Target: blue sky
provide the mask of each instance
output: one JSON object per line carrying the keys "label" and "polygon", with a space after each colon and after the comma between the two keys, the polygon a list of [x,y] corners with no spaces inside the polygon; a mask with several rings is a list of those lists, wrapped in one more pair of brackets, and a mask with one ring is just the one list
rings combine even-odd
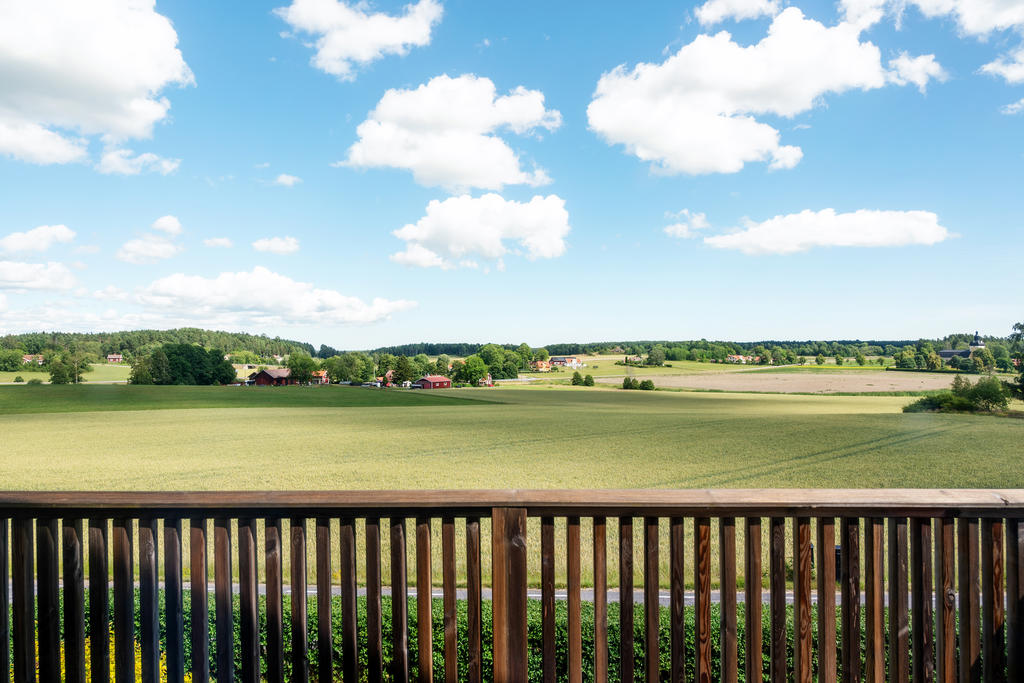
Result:
{"label": "blue sky", "polygon": [[968,330],[1004,336],[1021,317],[1019,247],[1024,231],[1024,0],[843,0],[838,3],[720,0],[703,3],[490,3],[426,0],[355,5],[328,0],[271,3],[12,2],[0,13],[0,122],[0,333],[36,330],[106,330],[188,325],[280,335],[345,348],[446,340],[544,343],[617,339],[918,338]]}

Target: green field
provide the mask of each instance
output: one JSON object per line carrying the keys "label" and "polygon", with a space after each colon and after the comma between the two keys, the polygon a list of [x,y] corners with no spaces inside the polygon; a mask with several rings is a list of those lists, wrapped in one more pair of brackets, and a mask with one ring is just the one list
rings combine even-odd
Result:
{"label": "green field", "polygon": [[[132,367],[126,364],[122,365],[101,363],[93,363],[92,371],[84,375],[85,382],[127,382]],[[0,383],[13,383],[16,377],[20,376],[27,382],[32,379],[36,378],[49,383],[49,374],[44,371],[21,370],[13,372],[0,371]]]}

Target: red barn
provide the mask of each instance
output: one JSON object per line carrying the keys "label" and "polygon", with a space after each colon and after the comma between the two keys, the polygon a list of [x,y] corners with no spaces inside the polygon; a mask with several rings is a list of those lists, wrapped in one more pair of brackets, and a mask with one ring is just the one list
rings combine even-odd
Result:
{"label": "red barn", "polygon": [[451,388],[451,380],[446,377],[438,375],[427,375],[413,382],[413,385],[423,389],[436,389]]}
{"label": "red barn", "polygon": [[295,380],[290,377],[291,373],[290,369],[264,369],[257,373],[251,374],[249,378],[256,386],[273,386],[290,385],[297,384]]}

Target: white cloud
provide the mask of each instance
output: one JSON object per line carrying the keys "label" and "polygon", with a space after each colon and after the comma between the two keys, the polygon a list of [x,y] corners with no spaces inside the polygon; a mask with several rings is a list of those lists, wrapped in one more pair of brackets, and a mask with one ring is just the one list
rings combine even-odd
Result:
{"label": "white cloud", "polygon": [[252,244],[253,249],[263,252],[267,252],[277,254],[289,254],[298,251],[299,247],[299,243],[297,239],[293,237],[287,236],[285,237],[278,237],[264,238],[254,241]]}
{"label": "white cloud", "polygon": [[203,243],[206,247],[217,248],[229,248],[233,246],[233,242],[228,238],[222,238],[212,238],[204,239]]}
{"label": "white cloud", "polygon": [[714,35],[701,35],[660,64],[641,63],[628,71],[624,65],[602,75],[587,111],[589,126],[610,144],[624,144],[626,151],[651,164],[655,172],[696,174],[737,172],[750,162],[768,162],[773,169],[791,168],[802,159],[801,148],[782,144],[779,129],[754,117],[763,113],[791,117],[819,105],[826,94],[883,87],[891,78],[881,63],[880,50],[872,43],[859,40],[862,27],[845,22],[829,27],[805,17],[797,7],[789,7],[774,18],[765,38],[750,46],[739,45],[725,30]]}
{"label": "white cloud", "polygon": [[925,211],[906,211],[860,210],[848,213],[837,213],[832,208],[819,211],[804,210],[800,213],[776,216],[762,222],[747,221],[743,230],[734,233],[705,237],[704,243],[717,248],[735,249],[748,254],[787,254],[806,251],[815,247],[875,247],[917,245],[931,245],[952,237],[951,233],[938,223],[937,214]]}
{"label": "white cloud", "polygon": [[127,241],[116,253],[116,258],[122,261],[135,264],[146,264],[173,257],[182,251],[181,247],[165,237],[152,234],[147,234],[139,238]]}
{"label": "white cloud", "polygon": [[1024,99],[1022,99],[1017,102],[1006,105],[1000,109],[1001,113],[1008,115],[1014,115],[1019,113],[1024,112]]}
{"label": "white cloud", "polygon": [[6,311],[8,307],[7,304],[7,300],[6,295],[0,293],[0,312]]}
{"label": "white cloud", "polygon": [[101,289],[93,291],[90,296],[96,299],[108,301],[127,301],[131,295],[126,291],[113,285],[109,285]]}
{"label": "white cloud", "polygon": [[897,57],[889,61],[890,72],[889,77],[890,81],[898,85],[914,84],[922,94],[926,91],[928,81],[932,79],[942,82],[948,80],[948,75],[941,65],[936,61],[935,56],[931,54],[912,57],[907,52],[901,52]]}
{"label": "white cloud", "polygon": [[1013,52],[981,67],[982,72],[1001,77],[1005,79],[1007,83],[1014,84],[1024,83],[1024,47],[1020,47]]}
{"label": "white cloud", "polygon": [[162,175],[167,175],[177,170],[181,163],[181,159],[170,159],[161,157],[153,153],[142,153],[133,157],[133,150],[127,149],[112,149],[104,152],[96,168],[100,173],[107,174],[137,175],[143,172],[156,172]]}
{"label": "white cloud", "polygon": [[539,129],[554,130],[561,125],[561,113],[544,108],[544,93],[519,86],[504,96],[498,96],[493,82],[487,78],[467,74],[454,78],[442,74],[413,90],[389,89],[368,117],[357,129],[359,139],[349,150],[348,159],[341,164],[356,167],[390,167],[411,170],[417,183],[427,186],[440,186],[452,191],[462,191],[473,187],[497,190],[508,184],[542,185],[551,181],[543,170],[523,171],[518,154],[497,134],[500,129],[523,135]]}
{"label": "white cloud", "polygon": [[678,221],[669,225],[664,228],[664,232],[670,236],[681,238],[694,238],[698,236],[698,232],[707,228],[710,226],[705,213],[694,213],[687,209],[683,209],[682,211],[670,216]]}
{"label": "white cloud", "polygon": [[63,225],[43,225],[24,232],[14,232],[0,239],[0,251],[11,253],[17,252],[34,251],[41,252],[46,250],[55,244],[72,242],[76,233]]}
{"label": "white cloud", "polygon": [[369,323],[378,321],[415,306],[413,301],[376,298],[369,302],[331,290],[315,288],[312,284],[296,281],[262,267],[256,267],[250,272],[224,272],[213,278],[175,274],[155,281],[140,293],[139,302],[170,311],[181,310],[198,317],[237,314],[243,314],[247,320],[255,319],[264,323],[279,322],[294,324],[320,325],[334,323]]}
{"label": "white cloud", "polygon": [[387,55],[405,56],[412,47],[421,47],[430,44],[432,28],[440,21],[443,11],[441,4],[435,0],[421,0],[405,7],[403,15],[393,16],[381,12],[367,13],[367,3],[361,2],[352,5],[338,0],[293,0],[291,5],[274,10],[294,31],[314,36],[316,53],[310,60],[313,66],[344,81],[354,80],[357,67],[365,66]]}
{"label": "white cloud", "polygon": [[166,215],[157,219],[151,226],[153,230],[161,231],[169,235],[179,235],[182,231],[182,227],[178,218],[172,215]]}
{"label": "white cloud", "polygon": [[972,36],[984,36],[994,31],[1024,27],[1024,3],[1017,0],[890,0],[898,7],[904,3],[914,5],[927,17],[951,16],[955,19],[961,31]]}
{"label": "white cloud", "polygon": [[170,21],[155,11],[154,0],[96,0],[88,3],[75,0],[14,0],[0,3],[0,73],[4,74],[0,91],[0,153],[37,164],[79,162],[87,157],[87,136],[103,136],[104,143],[151,137],[153,126],[166,118],[171,103],[160,93],[169,86],[193,84],[193,76],[177,47],[177,35]]}
{"label": "white cloud", "polygon": [[287,187],[291,187],[302,182],[302,179],[296,176],[287,174],[280,174],[273,182],[275,184]]}
{"label": "white cloud", "polygon": [[[568,213],[561,198],[555,195],[533,197],[529,202],[508,201],[496,194],[490,193],[477,198],[466,195],[428,203],[425,217],[392,233],[407,243],[406,250],[390,256],[393,261],[411,266],[453,268],[471,260],[470,256],[497,261],[509,253],[523,252],[530,259],[558,257],[564,253],[566,247],[564,239],[570,230]],[[518,247],[510,252],[505,240],[516,243]]]}
{"label": "white cloud", "polygon": [[26,263],[7,261],[0,261],[0,289],[25,290],[64,290],[72,288],[75,284],[75,279],[72,273],[65,265],[56,262],[40,263]]}
{"label": "white cloud", "polygon": [[100,252],[100,247],[96,245],[80,245],[74,249],[75,253],[88,254],[94,254]]}
{"label": "white cloud", "polygon": [[709,0],[695,10],[695,14],[699,22],[706,26],[716,24],[728,19],[738,20],[754,19],[764,16],[775,16],[780,10],[780,0]]}

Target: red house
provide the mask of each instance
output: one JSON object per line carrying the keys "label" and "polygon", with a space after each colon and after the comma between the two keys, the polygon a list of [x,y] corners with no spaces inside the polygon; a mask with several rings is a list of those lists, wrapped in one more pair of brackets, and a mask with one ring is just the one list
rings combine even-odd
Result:
{"label": "red house", "polygon": [[106,356],[107,363],[123,363],[123,358],[122,354],[112,353]]}
{"label": "red house", "polygon": [[424,389],[436,389],[451,388],[451,380],[446,377],[438,375],[428,375],[419,379],[412,383],[415,386]]}
{"label": "red house", "polygon": [[258,386],[277,386],[292,385],[297,384],[295,380],[291,378],[291,370],[286,368],[284,369],[265,369],[253,374],[249,376],[249,380],[254,384]]}
{"label": "red house", "polygon": [[329,378],[326,370],[313,371],[311,379],[311,384],[317,385],[329,383]]}

